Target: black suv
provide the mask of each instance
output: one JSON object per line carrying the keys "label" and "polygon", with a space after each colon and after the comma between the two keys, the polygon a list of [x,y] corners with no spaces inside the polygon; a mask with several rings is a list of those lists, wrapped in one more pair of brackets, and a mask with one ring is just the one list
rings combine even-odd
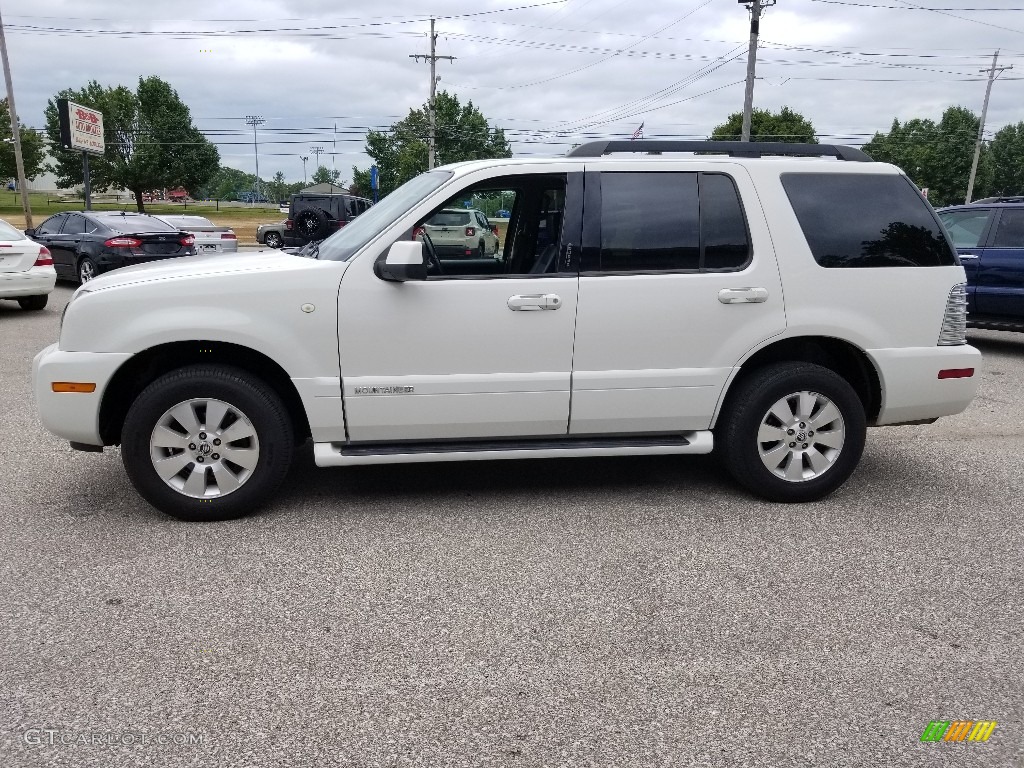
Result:
{"label": "black suv", "polygon": [[288,218],[284,235],[284,246],[301,246],[312,241],[322,240],[335,232],[372,205],[370,200],[344,193],[299,193],[291,196]]}

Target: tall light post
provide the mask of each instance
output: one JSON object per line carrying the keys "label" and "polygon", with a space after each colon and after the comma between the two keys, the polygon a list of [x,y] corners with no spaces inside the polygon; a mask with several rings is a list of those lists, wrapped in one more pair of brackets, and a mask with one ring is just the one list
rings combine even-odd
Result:
{"label": "tall light post", "polygon": [[11,122],[13,148],[15,156],[18,184],[27,228],[33,228],[32,215],[25,176],[19,124],[15,103],[13,87],[3,27],[2,17],[0,19],[0,51],[6,84]]}
{"label": "tall light post", "polygon": [[253,126],[254,140],[255,166],[255,176],[253,200],[253,205],[259,194],[259,180],[260,182],[258,163],[258,154],[257,127],[267,121],[260,116],[252,115],[248,115],[245,119],[246,124]]}
{"label": "tall light post", "polygon": [[304,185],[307,183],[306,164],[308,160],[308,156],[299,156],[303,164]]}

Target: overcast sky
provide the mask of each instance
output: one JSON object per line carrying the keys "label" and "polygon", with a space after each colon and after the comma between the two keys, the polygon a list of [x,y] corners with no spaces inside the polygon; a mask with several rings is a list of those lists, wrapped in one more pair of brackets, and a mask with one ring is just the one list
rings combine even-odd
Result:
{"label": "overcast sky", "polygon": [[[169,81],[192,111],[195,124],[220,148],[223,165],[254,171],[253,135],[244,118],[256,114],[267,120],[258,131],[260,176],[268,178],[281,169],[289,180],[302,180],[301,154],[309,156],[308,175],[316,165],[312,147],[322,146],[321,164],[340,168],[342,180],[351,180],[351,166],[370,164],[363,150],[366,127],[385,128],[427,101],[430,66],[409,56],[429,52],[429,16],[437,16],[438,52],[458,59],[438,62],[439,87],[477,105],[492,124],[505,129],[516,154],[559,154],[586,138],[627,137],[643,122],[644,137],[704,138],[743,103],[750,14],[737,0],[517,0],[342,2],[335,0],[74,0],[0,0],[19,114],[25,125],[42,127],[44,103],[63,87],[80,87],[90,80],[133,87],[140,76],[157,75]],[[1000,48],[999,64],[1016,67],[1001,74],[992,90],[986,134],[1024,119],[1024,0],[779,0],[762,18],[754,106],[774,110],[787,105],[810,119],[823,142],[861,144],[896,119],[938,118],[948,105],[963,105],[980,115],[992,54]]]}

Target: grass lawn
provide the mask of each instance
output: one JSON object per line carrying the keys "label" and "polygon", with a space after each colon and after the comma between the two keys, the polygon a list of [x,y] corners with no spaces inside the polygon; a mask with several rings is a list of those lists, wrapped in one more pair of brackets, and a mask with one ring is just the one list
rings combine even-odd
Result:
{"label": "grass lawn", "polygon": [[[184,204],[162,202],[145,204],[146,213],[155,214],[194,214],[206,217],[217,225],[231,227],[238,237],[239,243],[254,244],[256,227],[262,223],[276,223],[286,218],[286,214],[280,213],[276,205],[264,207],[222,202],[218,204],[211,202],[196,203],[190,202]],[[84,201],[76,199],[61,199],[56,196],[43,193],[29,193],[34,225],[38,226],[49,216],[55,213],[72,210],[84,211]],[[19,229],[25,229],[25,222],[19,193],[6,190],[0,193],[0,217]],[[93,210],[136,211],[136,206],[133,198],[116,201],[105,196],[93,198]]]}

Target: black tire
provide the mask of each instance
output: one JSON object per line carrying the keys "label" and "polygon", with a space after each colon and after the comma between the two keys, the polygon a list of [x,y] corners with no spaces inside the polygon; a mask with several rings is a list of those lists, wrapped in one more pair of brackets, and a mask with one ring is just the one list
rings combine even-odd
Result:
{"label": "black tire", "polygon": [[[736,384],[729,396],[715,432],[716,450],[730,474],[749,491],[771,501],[790,503],[821,499],[838,488],[852,475],[862,455],[866,433],[866,420],[863,404],[849,383],[831,370],[808,363],[780,363],[756,370]],[[817,401],[811,410],[811,419],[789,424],[770,414],[771,409],[785,399],[797,397],[802,391]],[[790,441],[758,441],[762,424],[770,435],[778,434]],[[823,403],[830,402],[838,411],[840,419],[831,421]],[[791,469],[794,474],[811,473],[806,479],[789,479],[776,473],[788,474]],[[801,419],[799,401],[790,399],[795,420]],[[814,418],[821,429],[818,435],[800,426],[815,427]],[[768,468],[777,458],[780,463],[773,470]],[[831,443],[839,442],[842,437],[838,450]]]}
{"label": "black tire", "polygon": [[486,253],[485,242],[481,241],[478,248],[478,258],[485,259],[487,255]]}
{"label": "black tire", "polygon": [[297,215],[295,222],[296,229],[308,240],[317,240],[325,238],[328,233],[329,217],[326,211],[319,208],[308,208]]}
{"label": "black tire", "polygon": [[[133,402],[127,414],[122,433],[122,460],[133,485],[150,504],[169,515],[186,521],[217,521],[245,516],[266,503],[279,487],[289,469],[294,449],[293,428],[285,407],[273,389],[243,369],[218,365],[193,365],[170,372],[151,383]],[[183,403],[203,399],[220,401],[244,416],[254,431],[257,457],[248,475],[233,489],[221,492],[217,472],[213,460],[217,444],[231,451],[238,449],[226,436],[223,445],[213,435],[226,435],[232,423],[222,419],[218,425],[205,425],[206,410],[192,410],[205,431],[189,435],[186,440],[202,435],[203,443],[183,445],[181,449],[182,461],[188,462],[179,474],[166,481],[157,472],[153,450],[150,443],[157,427],[171,409]],[[182,475],[190,476],[197,471],[203,475],[205,488],[217,487],[210,498],[197,498],[171,486],[170,482],[182,482]],[[210,463],[201,467],[192,457],[192,453],[205,455]],[[234,468],[225,457],[221,464]],[[252,443],[241,446],[242,451],[252,447]]]}
{"label": "black tire", "polygon": [[265,244],[269,247],[277,249],[283,247],[283,238],[278,232],[268,232],[265,236]]}
{"label": "black tire", "polygon": [[18,301],[19,306],[23,309],[32,311],[45,309],[48,301],[48,295],[44,294],[19,298]]}
{"label": "black tire", "polygon": [[77,270],[77,275],[79,283],[84,284],[99,274],[95,264],[89,257],[81,257],[78,263]]}

